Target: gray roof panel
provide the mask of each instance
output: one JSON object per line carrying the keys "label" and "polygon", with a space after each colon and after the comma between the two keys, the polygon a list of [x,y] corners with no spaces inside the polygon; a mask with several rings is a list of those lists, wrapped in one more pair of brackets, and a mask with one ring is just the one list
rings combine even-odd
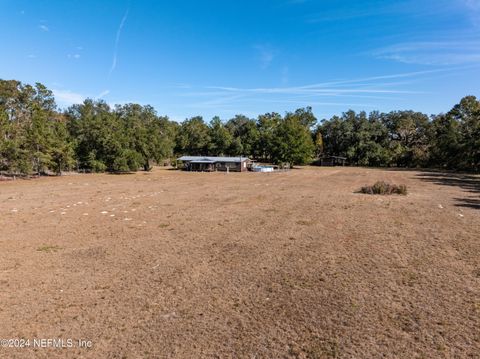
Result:
{"label": "gray roof panel", "polygon": [[177,159],[180,161],[194,161],[215,162],[237,162],[235,163],[243,162],[247,160],[249,160],[249,158],[245,157],[226,157],[206,156],[183,156]]}

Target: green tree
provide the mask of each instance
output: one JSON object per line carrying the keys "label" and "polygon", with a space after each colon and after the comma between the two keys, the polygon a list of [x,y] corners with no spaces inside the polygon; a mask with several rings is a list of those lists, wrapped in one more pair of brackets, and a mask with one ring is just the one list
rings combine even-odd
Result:
{"label": "green tree", "polygon": [[377,112],[372,112],[369,116],[364,112],[356,113],[353,111],[348,111],[341,116],[343,117],[334,116],[329,121],[324,120],[317,130],[323,134],[324,147],[326,154],[347,157],[349,163],[364,166],[385,166],[391,163],[391,155],[389,147],[390,142],[387,129],[382,120],[382,115]]}
{"label": "green tree", "polygon": [[209,133],[210,141],[208,147],[208,154],[216,156],[222,156],[228,154],[233,141],[233,137],[232,135],[220,119],[219,117],[214,117],[210,123],[209,129]]}
{"label": "green tree", "polygon": [[50,160],[51,166],[57,175],[61,175],[63,171],[68,171],[72,169],[75,163],[75,157],[74,144],[71,140],[69,135],[65,121],[63,118],[59,118],[54,124],[53,129],[53,138],[51,144],[50,156]]}
{"label": "green tree", "polygon": [[123,106],[117,106],[116,112],[122,122],[124,134],[123,135],[125,143],[116,165],[117,170],[123,169],[133,171],[141,167],[146,171],[151,170],[151,160],[159,163],[164,159],[173,156],[174,136],[174,132],[167,117],[158,117],[153,107],[149,106],[142,106],[138,104],[128,104]]}
{"label": "green tree", "polygon": [[413,167],[425,165],[429,160],[429,147],[428,136],[430,124],[429,117],[422,113],[411,111],[398,111],[383,115],[383,121],[388,130],[390,138],[390,147],[392,154],[392,161],[396,166],[405,167]]}
{"label": "green tree", "polygon": [[273,154],[275,150],[275,138],[277,129],[282,120],[281,114],[275,113],[267,113],[258,117],[257,125],[258,133],[258,140],[255,152],[257,154],[257,158],[264,160],[269,161],[273,160]]}
{"label": "green tree", "polygon": [[0,131],[2,138],[0,144],[0,165],[2,170],[14,173],[28,174],[34,171],[39,174],[52,170],[57,172],[57,166],[54,156],[57,146],[67,146],[69,141],[68,136],[59,137],[57,133],[58,123],[58,114],[53,93],[42,84],[37,83],[33,86],[12,80],[8,81],[0,80],[0,121],[1,127]]}
{"label": "green tree", "polygon": [[348,153],[350,153],[350,149],[353,139],[353,125],[352,121],[347,121],[347,115],[344,113],[342,117],[334,116],[329,120],[323,120],[317,130],[317,131],[322,133],[324,146],[324,154],[330,155],[348,157]]}
{"label": "green tree", "polygon": [[452,117],[459,124],[460,136],[460,150],[462,154],[462,160],[459,159],[459,167],[463,169],[476,171],[480,171],[480,102],[473,96],[466,96],[447,114]]}
{"label": "green tree", "polygon": [[111,111],[110,107],[103,101],[95,101],[88,99],[82,104],[74,105],[69,108],[66,113],[68,120],[68,127],[71,135],[75,140],[75,150],[78,162],[78,167],[87,171],[100,172],[105,170],[114,171],[119,169],[116,159],[124,154],[124,149],[128,148],[127,139],[123,130],[123,125],[118,115]]}
{"label": "green tree", "polygon": [[227,122],[226,126],[232,135],[233,139],[229,153],[231,155],[236,156],[240,154],[248,157],[257,158],[258,156],[257,149],[260,136],[256,121],[243,115],[236,115],[235,117]]}
{"label": "green tree", "polygon": [[190,155],[207,155],[211,140],[209,128],[204,122],[202,117],[198,116],[186,120],[182,123],[178,130],[176,141],[176,147],[175,152],[179,154]]}
{"label": "green tree", "polygon": [[314,125],[315,121],[306,121],[303,110],[298,110],[294,113],[287,113],[284,119],[280,121],[273,134],[272,151],[271,156],[274,163],[288,163],[292,165],[301,164],[305,164],[312,160],[315,148],[310,130],[310,125]]}
{"label": "green tree", "polygon": [[460,124],[454,117],[448,114],[441,114],[437,116],[434,116],[432,121],[429,141],[431,148],[430,160],[429,165],[437,167],[444,167],[450,169],[454,169],[458,167],[458,164],[462,162]]}

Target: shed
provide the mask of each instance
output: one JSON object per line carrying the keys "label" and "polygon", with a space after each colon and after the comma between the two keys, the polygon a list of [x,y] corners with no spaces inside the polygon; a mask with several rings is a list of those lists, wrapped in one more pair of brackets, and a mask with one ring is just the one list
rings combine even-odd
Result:
{"label": "shed", "polygon": [[318,161],[321,166],[345,166],[345,164],[347,159],[346,157],[336,156],[323,156]]}

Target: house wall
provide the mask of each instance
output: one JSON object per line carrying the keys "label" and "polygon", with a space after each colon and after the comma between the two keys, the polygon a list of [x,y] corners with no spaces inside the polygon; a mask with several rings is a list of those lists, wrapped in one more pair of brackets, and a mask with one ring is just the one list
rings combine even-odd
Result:
{"label": "house wall", "polygon": [[245,172],[248,171],[248,168],[250,161],[248,160],[244,161],[241,164],[241,172]]}
{"label": "house wall", "polygon": [[228,162],[218,162],[216,165],[217,171],[227,171],[227,166],[229,171],[230,172],[240,172],[241,170],[241,168],[240,163]]}
{"label": "house wall", "polygon": [[211,163],[190,163],[190,170],[193,171],[210,172],[215,171],[215,164]]}

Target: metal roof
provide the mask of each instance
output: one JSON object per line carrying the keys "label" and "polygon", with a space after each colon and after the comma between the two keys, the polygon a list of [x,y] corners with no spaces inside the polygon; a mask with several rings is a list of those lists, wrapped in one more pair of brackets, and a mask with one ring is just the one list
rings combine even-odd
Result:
{"label": "metal roof", "polygon": [[210,163],[219,162],[233,162],[238,163],[243,162],[247,160],[249,160],[249,158],[245,157],[225,157],[205,156],[183,156],[177,159],[180,161],[190,161],[190,162],[194,161],[198,163],[199,161],[204,162]]}

